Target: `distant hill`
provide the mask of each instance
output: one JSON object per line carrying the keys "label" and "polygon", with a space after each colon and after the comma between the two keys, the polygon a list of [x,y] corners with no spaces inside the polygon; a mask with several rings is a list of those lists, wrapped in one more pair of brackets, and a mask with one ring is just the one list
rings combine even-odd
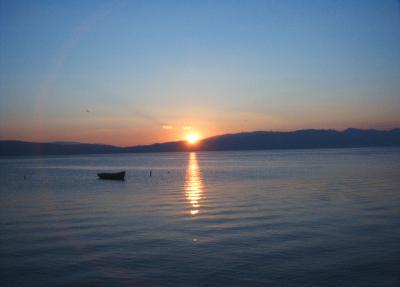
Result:
{"label": "distant hill", "polygon": [[400,146],[400,128],[386,131],[378,130],[371,130],[349,129],[344,131],[328,130],[301,130],[289,132],[267,132],[263,131],[251,132],[246,132],[234,134],[227,134],[204,139],[195,146],[190,146],[183,141],[160,143],[149,145],[126,147],[120,147],[108,145],[73,143],[58,142],[48,143],[39,143],[16,141],[0,141],[0,156],[33,155],[59,155],[82,154],[130,153],[161,152],[169,152],[188,151],[192,150],[201,151],[242,150],[283,149],[333,148],[358,147]]}
{"label": "distant hill", "polygon": [[206,139],[202,145],[202,149],[211,150],[246,150],[269,149],[293,149],[316,148],[333,148],[356,147],[389,146],[393,146],[400,145],[400,129],[395,129],[388,131],[371,130],[349,129],[344,131],[328,130],[311,130],[301,130],[290,132],[256,132],[233,134],[224,135]]}
{"label": "distant hill", "polygon": [[87,144],[76,143],[70,144],[56,142],[54,143],[39,143],[33,142],[13,141],[0,141],[0,156],[6,156],[29,155],[59,155],[82,154],[96,154],[113,153],[122,152],[121,148],[109,145]]}

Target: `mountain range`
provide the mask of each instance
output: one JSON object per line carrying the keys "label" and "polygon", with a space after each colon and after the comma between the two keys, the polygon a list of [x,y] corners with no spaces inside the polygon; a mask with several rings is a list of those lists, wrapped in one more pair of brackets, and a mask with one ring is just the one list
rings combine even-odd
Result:
{"label": "mountain range", "polygon": [[54,142],[48,143],[28,142],[12,140],[6,140],[0,141],[0,156],[43,155],[97,154],[120,153],[172,152],[191,151],[211,151],[234,150],[302,149],[317,148],[373,147],[384,146],[400,146],[400,128],[389,130],[365,130],[349,128],[343,131],[310,129],[285,132],[269,131],[241,132],[241,133],[220,135],[203,139],[195,145],[190,145],[183,141],[168,142],[137,146],[127,147],[121,147],[109,145],[95,144],[89,144],[73,142]]}

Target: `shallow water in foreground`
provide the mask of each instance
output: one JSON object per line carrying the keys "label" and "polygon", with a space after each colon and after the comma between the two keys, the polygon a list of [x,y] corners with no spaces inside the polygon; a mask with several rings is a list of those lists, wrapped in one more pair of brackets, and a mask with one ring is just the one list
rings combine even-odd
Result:
{"label": "shallow water in foreground", "polygon": [[[179,153],[108,155],[31,158],[0,158],[0,274],[1,286],[400,286],[400,148],[361,148],[354,149]],[[96,172],[108,170],[127,170],[126,182],[101,181],[96,178]]]}

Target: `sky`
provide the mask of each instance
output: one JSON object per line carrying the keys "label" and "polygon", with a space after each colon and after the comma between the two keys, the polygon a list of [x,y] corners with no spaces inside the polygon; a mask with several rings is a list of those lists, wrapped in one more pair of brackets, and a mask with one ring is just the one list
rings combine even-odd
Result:
{"label": "sky", "polygon": [[312,0],[216,1],[0,1],[0,140],[11,139],[34,141],[73,141],[110,144],[126,146],[184,139],[188,133],[196,133],[201,137],[255,130],[277,130],[284,131],[312,128],[332,129],[361,128],[391,129],[400,126],[400,1],[366,1]]}

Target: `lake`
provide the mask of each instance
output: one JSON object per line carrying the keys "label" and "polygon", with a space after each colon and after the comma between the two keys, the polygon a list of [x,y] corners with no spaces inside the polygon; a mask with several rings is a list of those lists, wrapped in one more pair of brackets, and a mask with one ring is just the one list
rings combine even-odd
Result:
{"label": "lake", "polygon": [[[1,286],[400,286],[400,148],[359,148],[344,149],[172,153],[0,158],[0,274]],[[127,170],[125,182],[97,180],[96,172]]]}

